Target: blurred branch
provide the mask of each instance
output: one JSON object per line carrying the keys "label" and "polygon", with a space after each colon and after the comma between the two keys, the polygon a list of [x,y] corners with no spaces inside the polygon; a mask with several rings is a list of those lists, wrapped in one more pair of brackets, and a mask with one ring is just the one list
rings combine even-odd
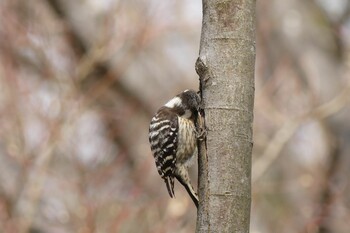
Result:
{"label": "blurred branch", "polygon": [[298,118],[297,119],[289,120],[278,130],[270,141],[261,157],[253,164],[252,174],[252,182],[255,182],[262,177],[262,175],[266,172],[268,168],[278,157],[280,153],[284,146],[294,134],[300,125],[302,120]]}
{"label": "blurred branch", "polygon": [[[144,100],[140,98],[131,91],[122,83],[118,81],[119,74],[115,74],[108,63],[100,60],[94,62],[90,62],[93,67],[90,67],[91,71],[90,74],[98,74],[98,77],[109,80],[107,83],[107,87],[112,86],[114,90],[121,94],[129,101],[136,104],[138,108],[141,112],[145,113],[149,116],[152,116],[153,113],[148,105]],[[74,28],[69,19],[68,15],[65,10],[63,5],[60,0],[47,0],[48,4],[54,11],[61,20],[66,23],[68,30],[67,34],[71,40],[73,48],[77,48],[75,51],[78,57],[82,58],[83,56],[87,55],[90,51],[84,40]]]}
{"label": "blurred branch", "polygon": [[280,153],[284,146],[294,134],[301,124],[303,124],[306,120],[310,119],[316,119],[321,120],[330,116],[336,113],[346,106],[349,102],[350,92],[350,84],[348,83],[346,88],[338,95],[329,101],[315,108],[306,114],[300,117],[293,119],[289,120],[278,130],[270,141],[261,157],[253,165],[253,172],[252,181],[255,182],[260,179],[267,170],[272,163],[277,159]]}
{"label": "blurred branch", "polygon": [[25,178],[26,180],[23,184],[23,190],[17,203],[17,212],[23,205],[25,201],[25,209],[17,213],[18,219],[20,224],[19,227],[19,231],[24,233],[28,231],[32,226],[35,216],[36,211],[38,207],[38,203],[42,194],[44,184],[47,178],[47,171],[50,165],[54,152],[58,145],[62,136],[67,129],[71,127],[75,114],[70,117],[64,122],[56,122],[53,126],[50,131],[50,137],[39,154],[35,158],[35,160],[32,165]]}
{"label": "blurred branch", "polygon": [[74,29],[71,24],[67,23],[70,21],[65,20],[67,17],[66,13],[63,6],[60,2],[60,0],[47,0],[47,1],[49,5],[53,10],[59,18],[61,18],[64,23],[65,21],[65,25],[67,30],[67,34],[72,44],[72,47],[78,56],[87,53],[88,49],[84,42],[81,39],[79,35]]}
{"label": "blurred branch", "polygon": [[325,179],[324,183],[324,187],[321,193],[320,202],[321,209],[320,210],[318,216],[316,216],[318,224],[318,232],[321,233],[329,233],[333,231],[327,227],[327,218],[328,218],[331,211],[332,204],[334,201],[334,185],[333,185],[337,170],[341,156],[339,142],[335,140],[333,140],[333,147],[330,155],[329,156],[330,160],[328,164],[329,164],[328,170]]}
{"label": "blurred branch", "polygon": [[[146,29],[146,24],[142,26],[133,39],[135,39],[135,45],[130,47],[128,52],[116,67],[112,66],[111,62],[107,61],[105,56],[108,51],[106,44],[107,38],[99,38],[100,41],[90,48],[85,39],[74,27],[72,22],[69,16],[69,12],[64,8],[64,1],[56,0],[47,0],[47,2],[57,15],[65,24],[68,29],[67,33],[72,43],[72,47],[77,46],[76,55],[80,60],[76,70],[76,81],[85,98],[83,98],[83,105],[89,105],[98,101],[99,107],[110,106],[120,113],[121,109],[131,109],[135,111],[134,116],[146,118],[150,118],[153,114],[153,110],[144,98],[143,99],[135,92],[119,80],[129,65],[134,59],[136,54],[139,53],[138,40],[142,40]],[[109,130],[108,134],[110,138],[119,148],[120,152],[128,154],[128,161],[131,168],[134,163],[133,159],[138,157],[134,149],[135,132],[130,131],[134,124],[132,118],[128,121],[124,122],[117,122],[115,116],[104,118],[105,125]]]}
{"label": "blurred branch", "polygon": [[341,110],[344,106],[348,104],[350,95],[350,86],[348,83],[349,86],[348,86],[341,91],[341,93],[328,102],[325,103],[314,109],[309,115],[316,118],[321,119],[328,117],[336,113]]}
{"label": "blurred branch", "polygon": [[319,203],[318,202],[314,211],[314,216],[306,225],[302,232],[307,233],[311,232],[318,233],[327,233],[334,232],[329,227],[327,222],[330,214],[331,214],[331,208],[334,203],[335,199],[334,190],[334,179],[335,179],[341,156],[339,141],[333,137],[330,139],[332,142],[332,149],[329,156],[328,169],[325,175],[323,183],[323,187],[321,191]]}
{"label": "blurred branch", "polygon": [[[335,20],[330,17],[330,15],[318,2],[318,1],[313,0],[308,2],[312,5],[312,9],[315,9],[317,12],[322,18],[330,30],[335,42],[336,48],[335,55],[336,53],[337,58],[342,60],[346,59],[346,55],[345,57],[346,50],[344,49],[345,45],[345,41],[346,40],[342,39],[341,32],[341,27],[343,27],[350,15],[350,2],[348,1],[345,2],[345,9],[341,15]],[[344,4],[342,3],[338,3],[339,5]]]}

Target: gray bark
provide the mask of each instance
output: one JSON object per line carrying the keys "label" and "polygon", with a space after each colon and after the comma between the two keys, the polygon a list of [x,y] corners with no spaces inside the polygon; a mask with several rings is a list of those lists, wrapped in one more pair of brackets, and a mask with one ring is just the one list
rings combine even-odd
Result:
{"label": "gray bark", "polygon": [[202,114],[206,116],[202,126],[207,128],[206,140],[199,141],[199,186],[198,190],[200,202],[197,220],[197,233],[210,232],[249,232],[251,196],[251,159],[253,143],[252,132],[254,97],[255,34],[255,0],[203,0],[203,22],[199,57],[196,63],[196,70],[200,77],[200,88],[204,105]]}

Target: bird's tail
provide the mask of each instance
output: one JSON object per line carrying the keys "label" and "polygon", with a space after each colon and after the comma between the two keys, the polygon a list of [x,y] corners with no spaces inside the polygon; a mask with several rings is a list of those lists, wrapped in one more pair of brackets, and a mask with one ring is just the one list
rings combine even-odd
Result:
{"label": "bird's tail", "polygon": [[165,177],[164,180],[165,181],[168,192],[171,198],[174,198],[175,197],[174,188],[174,178],[172,177]]}

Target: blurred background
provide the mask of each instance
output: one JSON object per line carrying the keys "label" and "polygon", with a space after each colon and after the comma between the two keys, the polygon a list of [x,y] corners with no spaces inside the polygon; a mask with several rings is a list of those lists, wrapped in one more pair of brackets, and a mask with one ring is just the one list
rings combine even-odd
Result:
{"label": "blurred background", "polygon": [[[0,0],[0,232],[9,233],[26,232],[37,233],[150,232],[154,233],[195,232],[196,210],[183,188],[176,184],[176,199],[170,199],[163,182],[157,172],[148,142],[148,126],[153,113],[170,98],[185,89],[198,89],[198,79],[194,67],[199,48],[202,10],[200,0],[36,0]],[[349,107],[350,83],[350,0],[258,0],[257,5],[257,49],[253,168],[251,233],[281,232],[286,233],[344,233],[350,230],[350,111]],[[192,169],[193,183],[196,184],[196,170]]]}

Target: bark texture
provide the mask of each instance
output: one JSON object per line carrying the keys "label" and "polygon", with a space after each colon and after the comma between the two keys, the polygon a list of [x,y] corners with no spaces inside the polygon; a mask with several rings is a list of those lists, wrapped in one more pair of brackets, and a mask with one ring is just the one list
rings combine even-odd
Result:
{"label": "bark texture", "polygon": [[199,188],[198,188],[200,203],[197,220],[197,233],[210,232],[249,232],[251,196],[251,159],[253,143],[252,132],[254,97],[255,34],[255,0],[203,0],[203,22],[199,57],[196,63],[196,70],[200,77],[200,87],[204,105],[205,123],[207,131],[206,140],[199,141]]}

